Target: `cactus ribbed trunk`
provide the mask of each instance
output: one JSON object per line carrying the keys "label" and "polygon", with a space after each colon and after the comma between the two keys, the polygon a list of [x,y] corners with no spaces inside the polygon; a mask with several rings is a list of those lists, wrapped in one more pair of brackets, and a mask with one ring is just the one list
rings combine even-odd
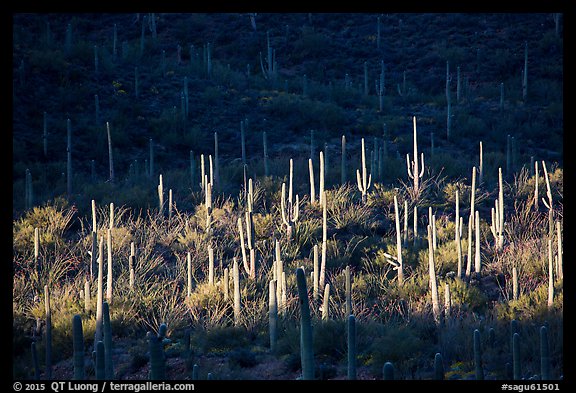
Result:
{"label": "cactus ribbed trunk", "polygon": [[241,304],[240,283],[240,279],[238,261],[234,256],[233,263],[233,275],[234,297],[234,308],[233,306],[234,314],[234,325],[238,325],[240,321]]}
{"label": "cactus ribbed trunk", "polygon": [[403,271],[402,250],[402,246],[400,228],[400,222],[398,204],[397,196],[395,194],[394,199],[395,217],[396,237],[397,257],[397,261],[398,265],[397,272],[398,284],[401,285],[403,284]]}
{"label": "cactus ribbed trunk", "polygon": [[513,380],[522,380],[521,371],[520,348],[520,336],[518,333],[514,333],[512,337],[512,345],[513,367]]}
{"label": "cactus ribbed trunk", "polygon": [[440,322],[440,310],[438,292],[436,277],[434,262],[434,253],[432,241],[432,235],[431,233],[432,229],[430,225],[427,226],[428,234],[429,263],[429,283],[431,291],[432,306],[433,316],[437,326]]}
{"label": "cactus ribbed trunk", "polygon": [[551,380],[551,362],[549,349],[548,334],[548,328],[545,326],[541,326],[540,331],[540,358],[541,380]]}
{"label": "cactus ribbed trunk", "polygon": [[392,363],[390,362],[386,362],[383,367],[383,380],[394,380],[394,367]]}
{"label": "cactus ribbed trunk", "polygon": [[346,317],[347,317],[352,314],[352,306],[351,285],[351,276],[350,267],[351,266],[347,265],[344,272],[345,274],[345,313]]}
{"label": "cactus ribbed trunk", "polygon": [[484,380],[484,374],[482,362],[481,342],[480,331],[477,329],[474,330],[473,339],[474,365],[475,365],[475,376],[476,380]]}
{"label": "cactus ribbed trunk", "polygon": [[103,341],[97,341],[95,345],[95,379],[101,381],[106,379],[105,372],[105,347]]}
{"label": "cactus ribbed trunk", "polygon": [[301,331],[300,339],[301,353],[302,377],[303,380],[314,380],[314,362],[313,345],[312,328],[309,304],[305,273],[302,268],[296,268],[296,277],[301,315],[301,321],[300,325]]}
{"label": "cactus ribbed trunk", "polygon": [[445,378],[444,372],[443,359],[441,353],[437,353],[435,354],[434,363],[434,372],[435,380],[444,380]]}
{"label": "cactus ribbed trunk", "polygon": [[157,335],[156,335],[149,331],[147,334],[148,343],[149,345],[150,367],[149,379],[154,380],[166,380],[166,357],[164,351],[164,340],[166,335],[167,327],[165,324],[161,324]]}
{"label": "cactus ribbed trunk", "polygon": [[271,280],[269,284],[269,330],[270,346],[270,350],[273,354],[276,350],[277,335],[278,317],[278,306],[276,296],[276,290],[277,280]]}
{"label": "cactus ribbed trunk", "polygon": [[356,357],[356,320],[354,315],[348,315],[347,322],[347,335],[348,357],[348,363],[347,376],[348,380],[357,380]]}
{"label": "cactus ribbed trunk", "polygon": [[45,357],[46,379],[49,380],[52,378],[52,331],[51,314],[50,293],[48,285],[44,285],[45,305],[45,321],[46,325],[45,336]]}
{"label": "cactus ribbed trunk", "polygon": [[114,378],[114,370],[112,358],[112,339],[111,324],[109,306],[107,302],[103,302],[103,330],[104,336],[105,358],[105,377],[110,380]]}

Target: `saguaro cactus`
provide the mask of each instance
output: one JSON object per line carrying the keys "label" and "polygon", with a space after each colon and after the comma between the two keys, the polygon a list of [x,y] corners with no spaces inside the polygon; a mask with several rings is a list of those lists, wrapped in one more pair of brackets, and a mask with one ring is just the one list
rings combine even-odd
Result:
{"label": "saguaro cactus", "polygon": [[553,236],[554,229],[553,202],[550,184],[549,177],[546,167],[545,161],[542,161],[542,163],[547,190],[547,197],[548,201],[542,198],[544,205],[548,208],[549,216],[548,215],[549,221],[549,236]]}
{"label": "saguaro cactus", "polygon": [[437,353],[435,354],[434,363],[434,372],[435,380],[443,380],[445,379],[444,370],[443,359],[441,353]]}
{"label": "saguaro cactus", "polygon": [[383,367],[383,380],[394,380],[394,367],[392,363],[390,362],[386,362]]}
{"label": "saguaro cactus", "polygon": [[521,373],[520,349],[520,336],[518,333],[514,333],[512,337],[512,345],[513,367],[513,380],[522,380]]}
{"label": "saguaro cactus", "polygon": [[112,358],[112,337],[110,315],[109,306],[107,302],[103,302],[103,326],[104,336],[105,358],[105,375],[106,379],[114,379],[114,370]]}
{"label": "saguaro cactus", "polygon": [[556,221],[557,243],[557,278],[559,279],[563,279],[563,253],[562,240],[561,227],[561,223],[560,221]]}
{"label": "saguaro cactus", "polygon": [[547,306],[549,310],[553,307],[554,297],[554,283],[553,262],[552,241],[550,238],[548,241],[548,293]]}
{"label": "saguaro cactus", "polygon": [[109,122],[106,122],[107,135],[108,141],[109,166],[109,179],[110,183],[114,183],[115,179],[114,166],[113,156],[112,143],[111,137],[110,126]]}
{"label": "saguaro cactus", "polygon": [[493,235],[496,241],[496,247],[498,251],[502,250],[504,242],[504,211],[503,194],[502,175],[502,171],[499,167],[499,194],[498,198],[495,202],[495,207],[491,209],[492,221],[490,228]]}
{"label": "saguaro cactus", "polygon": [[365,145],[364,138],[362,138],[361,143],[361,167],[362,173],[358,168],[356,172],[357,178],[357,185],[362,195],[362,201],[365,203],[367,199],[367,192],[371,185],[372,174],[367,174],[366,162]]}
{"label": "saguaro cactus", "polygon": [[277,335],[278,317],[278,308],[276,296],[276,290],[277,280],[271,280],[269,283],[269,330],[270,346],[270,350],[273,354],[276,350]]}
{"label": "saguaro cactus", "polygon": [[105,347],[103,341],[97,341],[95,345],[95,376],[96,380],[106,380],[105,371]]}
{"label": "saguaro cactus", "polygon": [[428,235],[429,262],[429,281],[431,290],[432,308],[433,312],[434,320],[437,325],[440,323],[440,315],[441,313],[439,303],[438,291],[436,277],[434,262],[434,253],[432,241],[432,230],[431,225],[427,225]]}
{"label": "saguaro cactus", "polygon": [[348,370],[347,374],[348,380],[357,380],[356,357],[356,320],[354,315],[348,315],[347,322],[347,335],[348,357]]}
{"label": "saguaro cactus", "polygon": [[351,266],[347,265],[344,272],[345,278],[345,310],[346,316],[348,316],[352,314],[352,306],[351,285],[351,276],[350,267]]}
{"label": "saguaro cactus", "polygon": [[551,380],[551,368],[549,348],[548,335],[548,328],[545,326],[541,326],[540,331],[540,356],[541,380]]}
{"label": "saguaro cactus", "polygon": [[314,356],[313,351],[312,328],[306,280],[304,269],[300,268],[296,268],[296,277],[301,315],[301,332],[300,339],[301,353],[302,379],[307,380],[314,380]]}
{"label": "saguaro cactus", "polygon": [[166,363],[164,349],[167,327],[163,322],[158,329],[158,334],[156,335],[150,331],[147,333],[147,337],[149,346],[150,364],[150,372],[149,376],[151,380],[166,380]]}
{"label": "saguaro cactus", "polygon": [[315,203],[315,183],[313,167],[313,163],[312,158],[309,158],[308,162],[309,166],[309,170],[310,188],[310,203],[313,204]]}
{"label": "saguaro cactus", "polygon": [[400,223],[398,203],[397,197],[398,196],[394,195],[395,219],[396,235],[397,257],[396,261],[397,263],[397,272],[398,284],[401,285],[403,284],[403,267],[402,252],[402,248],[400,228]]}
{"label": "saguaro cactus", "polygon": [[239,269],[238,265],[238,261],[235,256],[233,259],[233,274],[234,296],[234,325],[238,325],[240,321],[241,304],[240,281]]}
{"label": "saguaro cactus", "polygon": [[484,380],[484,374],[482,362],[481,344],[481,340],[480,331],[477,329],[475,329],[473,335],[473,346],[474,356],[475,374],[476,380]]}
{"label": "saguaro cactus", "polygon": [[45,320],[46,324],[45,337],[45,356],[46,378],[48,380],[52,378],[52,331],[51,314],[50,293],[48,285],[44,285],[45,303]]}
{"label": "saguaro cactus", "polygon": [[299,212],[299,198],[297,194],[295,203],[293,203],[292,195],[293,166],[293,161],[294,160],[290,159],[290,166],[289,189],[289,193],[287,202],[286,200],[286,186],[284,182],[282,183],[281,200],[281,206],[282,222],[286,225],[287,229],[287,237],[290,241],[292,238],[292,233],[293,227],[298,220]]}
{"label": "saguaro cactus", "polygon": [[103,315],[102,305],[103,303],[103,238],[101,235],[99,244],[98,267],[97,292],[96,324],[95,333],[95,337],[94,342],[95,344],[103,340],[103,319],[102,321]]}
{"label": "saguaro cactus", "polygon": [[413,120],[413,152],[414,158],[411,162],[410,159],[409,154],[406,155],[407,165],[407,169],[409,178],[413,180],[413,191],[416,198],[420,193],[420,180],[423,176],[424,172],[424,153],[421,153],[421,168],[419,167],[418,160],[417,134],[416,123],[416,118],[414,115]]}
{"label": "saguaro cactus", "polygon": [[330,284],[325,284],[323,299],[322,312],[322,319],[323,321],[328,320],[329,316],[329,306],[330,288]]}

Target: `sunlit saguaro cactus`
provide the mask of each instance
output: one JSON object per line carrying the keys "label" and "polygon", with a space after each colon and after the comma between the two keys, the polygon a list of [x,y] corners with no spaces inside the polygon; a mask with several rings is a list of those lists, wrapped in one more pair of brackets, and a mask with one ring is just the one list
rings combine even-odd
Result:
{"label": "sunlit saguaro cactus", "polygon": [[406,155],[407,167],[408,174],[409,178],[413,180],[413,187],[414,195],[417,196],[420,194],[420,180],[423,176],[424,172],[424,153],[421,153],[420,168],[418,161],[417,129],[416,126],[416,118],[414,115],[413,120],[413,153],[414,157],[412,161],[410,159],[409,154]]}
{"label": "sunlit saguaro cactus", "polygon": [[234,324],[237,325],[240,323],[241,301],[240,280],[240,276],[239,272],[238,261],[235,256],[233,259],[233,272],[234,308],[233,306],[234,314]]}
{"label": "sunlit saguaro cactus", "polygon": [[329,310],[330,290],[330,284],[326,283],[324,289],[323,299],[322,310],[322,320],[324,321],[328,320],[329,316]]}
{"label": "sunlit saguaro cactus", "polygon": [[547,192],[546,190],[547,200],[543,198],[541,199],[548,210],[549,226],[549,235],[553,237],[554,227],[554,218],[553,201],[549,177],[546,166],[545,161],[542,161],[542,165],[544,173],[544,179],[545,177]]}
{"label": "sunlit saguaro cactus", "polygon": [[435,270],[434,257],[434,252],[432,242],[432,229],[431,225],[427,225],[428,235],[429,262],[429,280],[431,292],[432,308],[434,320],[437,325],[441,322],[441,313],[439,304],[439,300],[437,283]]}
{"label": "sunlit saguaro cactus", "polygon": [[366,203],[367,197],[367,192],[371,185],[372,175],[367,173],[366,161],[365,146],[364,138],[362,138],[361,143],[361,167],[362,173],[358,168],[356,172],[357,178],[357,185],[362,195],[362,201]]}
{"label": "sunlit saguaro cactus", "polygon": [[292,189],[293,179],[293,161],[294,160],[290,159],[290,168],[289,187],[289,191],[288,200],[286,200],[286,186],[285,182],[282,183],[281,200],[281,210],[282,220],[287,229],[287,237],[290,241],[292,238],[293,227],[297,221],[299,216],[299,198],[297,194],[295,203],[293,203],[292,195],[293,195]]}
{"label": "sunlit saguaro cactus", "polygon": [[398,283],[399,285],[403,284],[404,277],[403,272],[402,247],[400,229],[400,223],[398,203],[397,197],[398,196],[394,195],[395,218],[396,236],[397,258],[396,257],[397,267],[396,265]]}
{"label": "sunlit saguaro cactus", "polygon": [[313,204],[315,203],[315,181],[314,176],[313,163],[312,158],[308,158],[309,169],[310,189],[310,203]]}
{"label": "sunlit saguaro cactus", "polygon": [[498,198],[495,202],[495,207],[491,209],[492,221],[490,228],[496,242],[496,247],[499,252],[503,249],[504,237],[504,211],[503,192],[502,175],[502,171],[499,167],[499,191]]}

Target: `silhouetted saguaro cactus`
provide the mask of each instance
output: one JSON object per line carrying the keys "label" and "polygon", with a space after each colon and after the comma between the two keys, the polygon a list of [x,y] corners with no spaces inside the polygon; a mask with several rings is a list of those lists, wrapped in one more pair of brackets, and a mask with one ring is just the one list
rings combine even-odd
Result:
{"label": "silhouetted saguaro cactus", "polygon": [[541,380],[548,380],[552,379],[551,376],[551,367],[549,347],[548,336],[548,328],[545,326],[541,326],[540,331],[540,358]]}
{"label": "silhouetted saguaro cactus", "polygon": [[151,380],[166,380],[166,357],[164,351],[164,347],[167,330],[166,324],[161,324],[158,330],[158,334],[156,335],[150,331],[147,333],[147,337],[149,345],[150,365],[150,372],[149,376]]}
{"label": "silhouetted saguaro cactus", "polygon": [[394,380],[394,367],[392,363],[390,362],[386,362],[383,367],[383,380]]}
{"label": "silhouetted saguaro cactus", "polygon": [[348,370],[347,374],[348,380],[357,380],[356,357],[356,320],[354,315],[348,315],[347,322],[348,363]]}
{"label": "silhouetted saguaro cactus", "polygon": [[474,365],[475,365],[475,376],[476,380],[484,380],[484,374],[482,362],[481,341],[480,331],[477,329],[474,330],[473,339]]}
{"label": "silhouetted saguaro cactus", "polygon": [[95,380],[106,380],[105,371],[105,349],[104,342],[98,340],[95,345]]}
{"label": "silhouetted saguaro cactus", "polygon": [[296,277],[301,315],[301,321],[300,325],[301,331],[300,339],[301,351],[302,379],[307,380],[314,380],[314,358],[313,349],[312,328],[308,296],[305,273],[303,269],[299,267],[296,270]]}
{"label": "silhouetted saguaro cactus", "polygon": [[513,368],[513,380],[522,380],[521,371],[520,347],[520,336],[518,333],[514,333],[512,337],[512,346]]}
{"label": "silhouetted saguaro cactus", "polygon": [[437,353],[435,354],[434,363],[434,372],[435,380],[443,380],[445,379],[444,370],[443,359],[441,353]]}
{"label": "silhouetted saguaro cactus", "polygon": [[46,324],[45,337],[45,365],[46,371],[45,373],[47,381],[52,378],[52,331],[51,314],[50,291],[48,285],[44,285],[45,305],[45,320]]}
{"label": "silhouetted saguaro cactus", "polygon": [[104,337],[105,359],[105,375],[106,379],[114,379],[114,370],[112,358],[112,339],[111,324],[109,306],[107,302],[103,302],[103,329]]}
{"label": "silhouetted saguaro cactus", "polygon": [[84,365],[84,342],[83,335],[82,320],[80,315],[77,314],[73,316],[72,326],[73,334],[73,361],[74,369],[73,380],[82,380],[85,378]]}

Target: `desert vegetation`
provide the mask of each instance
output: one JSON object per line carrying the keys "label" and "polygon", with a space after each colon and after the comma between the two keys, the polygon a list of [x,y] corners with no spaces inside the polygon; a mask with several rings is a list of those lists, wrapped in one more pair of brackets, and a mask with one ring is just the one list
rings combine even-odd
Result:
{"label": "desert vegetation", "polygon": [[563,378],[563,43],[561,14],[13,14],[13,151],[12,374],[15,379],[232,380],[281,379],[559,380]]}

